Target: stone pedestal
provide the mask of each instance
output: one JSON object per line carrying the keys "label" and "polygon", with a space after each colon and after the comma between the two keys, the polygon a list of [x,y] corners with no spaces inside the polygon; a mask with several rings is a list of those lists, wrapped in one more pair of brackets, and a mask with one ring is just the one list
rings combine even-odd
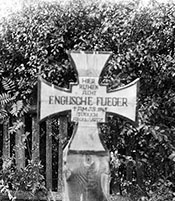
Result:
{"label": "stone pedestal", "polygon": [[[84,128],[80,126],[75,133],[72,140],[70,140],[70,144],[65,148],[64,153],[63,171],[64,175],[64,183],[65,189],[64,196],[64,201],[108,201],[109,187],[110,174],[109,165],[109,156],[108,151],[106,151],[100,141],[99,137],[97,133],[98,131],[97,127],[89,127],[89,129],[86,128],[86,132],[83,133]],[[82,145],[85,148],[82,151]]]}
{"label": "stone pedestal", "polygon": [[65,173],[65,188],[67,196],[65,197],[65,201],[107,201],[108,194],[109,190],[109,162],[108,164],[109,158],[107,152],[91,153],[84,152],[82,151],[81,153],[69,151],[68,153],[67,160],[67,167]]}

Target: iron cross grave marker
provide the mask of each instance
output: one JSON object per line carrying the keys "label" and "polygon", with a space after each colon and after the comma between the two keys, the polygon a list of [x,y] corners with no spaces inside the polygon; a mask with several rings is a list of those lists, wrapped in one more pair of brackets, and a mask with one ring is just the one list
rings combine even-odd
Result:
{"label": "iron cross grave marker", "polygon": [[132,121],[136,121],[136,109],[137,97],[138,79],[124,87],[115,90],[109,91],[107,86],[101,86],[99,83],[99,78],[103,68],[109,59],[111,54],[108,52],[99,53],[79,52],[70,52],[69,55],[72,65],[74,65],[78,74],[78,82],[70,85],[70,89],[63,89],[53,85],[41,79],[39,81],[39,109],[40,121],[47,117],[64,111],[71,111],[71,120],[78,123],[75,130],[68,144],[64,150],[63,164],[64,180],[64,184],[63,201],[108,201],[110,175],[109,164],[109,156],[108,152],[103,145],[99,137],[99,133],[97,123],[101,122],[105,122],[105,117],[107,112],[119,115]]}

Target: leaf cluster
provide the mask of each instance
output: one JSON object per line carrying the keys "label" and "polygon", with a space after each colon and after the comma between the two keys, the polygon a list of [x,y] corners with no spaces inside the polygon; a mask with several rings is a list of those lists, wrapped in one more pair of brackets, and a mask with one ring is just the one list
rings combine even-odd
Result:
{"label": "leaf cluster", "polygon": [[38,173],[43,170],[41,169],[43,168],[39,161],[38,163],[31,161],[29,161],[28,165],[23,169],[18,169],[15,164],[14,162],[14,158],[13,157],[5,160],[9,160],[4,164],[6,164],[3,168],[0,173],[1,184],[0,187],[1,193],[6,194],[8,194],[10,200],[12,199],[16,199],[16,193],[19,192],[30,192],[31,195],[34,196],[39,194],[43,196],[47,195],[47,190],[45,186],[45,180],[42,174]]}

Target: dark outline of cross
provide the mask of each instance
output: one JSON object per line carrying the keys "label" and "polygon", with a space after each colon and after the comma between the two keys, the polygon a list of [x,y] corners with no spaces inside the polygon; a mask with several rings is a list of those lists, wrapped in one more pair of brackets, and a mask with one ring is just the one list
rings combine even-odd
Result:
{"label": "dark outline of cross", "polygon": [[[68,53],[69,57],[70,60],[72,64],[75,68],[77,72],[79,78],[77,82],[75,83],[70,83],[70,85],[69,89],[61,88],[51,84],[51,83],[46,82],[45,80],[40,78],[39,81],[39,89],[41,89],[41,84],[42,82],[53,88],[65,93],[72,94],[73,88],[74,86],[78,86],[80,83],[79,79],[83,76],[79,76],[79,69],[77,69],[77,67],[73,58],[72,56],[71,58],[71,53],[76,54],[82,53],[79,51],[72,51]],[[106,94],[108,94],[124,90],[125,89],[129,88],[132,86],[136,85],[136,97],[137,99],[138,87],[139,79],[137,79],[133,82],[123,87],[118,89],[119,88],[112,90],[108,90],[110,89],[106,86],[108,85],[100,85],[99,83],[99,75],[98,77],[98,81],[99,87],[105,87],[106,91]],[[54,113],[45,117],[42,121],[49,116],[53,116],[59,113],[60,114],[64,114],[69,111],[71,110],[72,112],[72,109],[64,109],[64,110]],[[111,54],[111,52],[102,52],[103,54],[107,54],[109,55],[107,61],[106,59],[105,65],[102,66],[100,71],[100,75],[102,71],[105,67],[107,62],[110,58]],[[132,120],[124,116],[114,112],[115,113],[109,112],[107,111],[108,114],[114,114],[120,116],[128,121],[128,120],[133,122],[131,123],[135,123],[137,121],[132,121]],[[83,52],[82,54],[96,54],[100,55],[102,53],[100,52]],[[95,123],[96,127],[98,126],[98,122]],[[39,90],[38,92],[41,97],[41,94]],[[137,108],[136,107],[135,112],[137,112]],[[107,116],[105,110],[105,117]],[[74,136],[71,141],[71,143],[75,136],[73,135]],[[137,114],[135,114],[135,117],[137,117]],[[90,132],[91,131],[87,131],[88,129],[85,130],[88,132]],[[85,76],[88,77],[90,77],[89,76]],[[94,149],[92,148],[91,148],[92,150]],[[41,99],[40,97],[39,100]],[[41,104],[40,102],[38,103]],[[97,128],[95,129],[98,130]],[[89,72],[91,73],[91,71]],[[86,75],[86,73],[84,74]],[[39,106],[40,109],[40,105]],[[62,107],[64,107],[63,105]],[[38,114],[40,114],[39,112]],[[92,131],[92,128],[91,129]]]}

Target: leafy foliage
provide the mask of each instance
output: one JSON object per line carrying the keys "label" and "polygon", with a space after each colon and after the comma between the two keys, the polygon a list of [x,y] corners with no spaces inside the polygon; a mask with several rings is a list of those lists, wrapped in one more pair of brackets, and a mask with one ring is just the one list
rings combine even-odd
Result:
{"label": "leafy foliage", "polygon": [[150,189],[149,194],[150,198],[149,201],[158,201],[158,200],[160,201],[167,200],[165,201],[174,200],[174,193],[172,189],[173,184],[171,184],[173,183],[169,181],[165,181],[161,179],[157,181],[152,187],[154,189]]}
{"label": "leafy foliage", "polygon": [[9,116],[21,117],[26,113],[29,111],[29,104],[28,100],[27,102],[23,100],[19,99],[19,92],[15,89],[15,85],[13,81],[9,78],[2,78],[2,85],[0,97],[0,109],[1,107],[0,114],[0,118],[1,120],[5,120]]}
{"label": "leafy foliage", "polygon": [[[29,161],[28,165],[23,169],[17,169],[15,164],[14,162],[14,158],[10,158],[5,164],[5,165],[1,171],[0,175],[1,183],[0,187],[1,193],[8,194],[9,199],[15,200],[16,198],[16,193],[20,191],[25,191],[30,192],[33,196],[39,194],[43,196],[47,195],[47,190],[45,187],[45,180],[44,178],[38,171],[42,170],[42,167],[40,163]],[[15,192],[15,194],[12,193]]]}

